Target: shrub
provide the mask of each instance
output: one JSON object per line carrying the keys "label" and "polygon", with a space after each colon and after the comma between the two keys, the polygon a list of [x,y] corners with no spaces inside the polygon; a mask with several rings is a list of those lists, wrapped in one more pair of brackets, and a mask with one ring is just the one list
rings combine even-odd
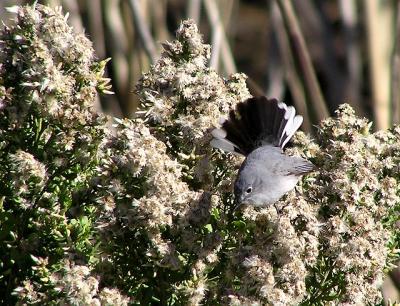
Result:
{"label": "shrub", "polygon": [[210,149],[210,130],[235,103],[249,97],[243,73],[224,79],[207,66],[211,48],[204,44],[193,21],[182,21],[175,41],[164,43],[164,53],[137,84],[136,91],[142,102],[142,109],[135,120],[117,119],[111,127],[105,117],[94,110],[96,91],[109,93],[108,80],[102,77],[105,61],[96,61],[90,42],[82,35],[73,33],[60,10],[36,5],[16,8],[16,23],[2,30],[0,60],[0,200],[0,295],[3,303],[33,304],[110,305],[147,304],[316,305],[340,303],[348,305],[373,304],[382,301],[379,286],[385,273],[398,257],[399,233],[395,225],[399,217],[398,174],[400,158],[400,128],[371,133],[368,120],[357,118],[349,105],[341,105],[336,116],[320,123],[315,140],[298,132],[288,153],[301,155],[313,161],[319,170],[304,178],[296,188],[273,206],[260,209],[248,207],[233,213],[231,185],[242,158]]}

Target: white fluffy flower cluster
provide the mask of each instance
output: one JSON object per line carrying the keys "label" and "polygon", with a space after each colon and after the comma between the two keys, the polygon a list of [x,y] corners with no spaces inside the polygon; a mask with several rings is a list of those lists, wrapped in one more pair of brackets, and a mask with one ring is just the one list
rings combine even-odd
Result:
{"label": "white fluffy flower cluster", "polygon": [[289,154],[300,154],[312,159],[319,170],[301,181],[295,192],[291,192],[274,206],[258,211],[247,207],[243,212],[246,223],[254,222],[253,241],[244,245],[231,256],[230,275],[240,275],[240,289],[229,293],[224,297],[230,304],[237,305],[251,303],[258,305],[296,305],[303,300],[312,305],[333,299],[343,305],[359,305],[379,303],[382,299],[380,288],[385,268],[390,266],[390,258],[395,258],[396,246],[390,244],[394,237],[393,224],[399,217],[395,209],[400,203],[398,183],[398,175],[400,159],[400,129],[396,127],[389,131],[370,133],[370,124],[367,120],[357,118],[349,105],[342,105],[337,112],[337,118],[330,118],[321,123],[316,141],[312,141],[302,133],[298,133],[295,138],[296,147],[289,149]]}
{"label": "white fluffy flower cluster", "polygon": [[[47,277],[48,281],[48,292],[44,293],[40,292],[36,286],[37,284],[33,281],[27,280],[23,282],[23,286],[18,287],[14,291],[21,301],[16,305],[26,305],[23,301],[34,304],[55,303],[51,296],[50,290],[61,298],[57,299],[57,304],[66,305],[80,305],[107,306],[116,305],[127,306],[132,300],[126,296],[122,295],[118,289],[105,287],[100,288],[98,278],[94,277],[89,267],[82,265],[76,265],[72,262],[66,260],[63,264],[61,271],[57,273],[53,273]],[[35,258],[42,266],[37,269],[42,269],[48,264],[47,259]]]}
{"label": "white fluffy flower cluster", "polygon": [[[337,119],[328,119],[321,124],[317,140],[312,141],[299,132],[296,137],[297,147],[290,150],[292,154],[302,155],[312,160],[320,169],[303,180],[295,190],[273,206],[257,211],[247,207],[243,212],[243,221],[246,234],[237,234],[234,245],[228,253],[229,264],[225,265],[224,288],[219,289],[219,298],[231,304],[247,304],[296,305],[304,299],[312,304],[334,297],[338,301],[349,304],[374,303],[380,299],[379,286],[387,259],[392,250],[386,245],[391,234],[382,222],[399,201],[397,194],[397,183],[399,142],[398,131],[369,134],[370,125],[366,120],[358,119],[350,108],[345,105],[340,107]],[[201,180],[202,188],[215,188],[219,204],[229,205],[221,190],[230,183],[215,180],[222,168],[232,170],[232,158],[221,167],[221,161],[216,153],[213,157],[207,143],[210,138],[209,131],[231,107],[249,96],[242,74],[236,75],[225,81],[206,65],[209,54],[209,46],[203,45],[193,21],[183,21],[177,33],[177,41],[164,43],[164,52],[160,60],[142,78],[136,87],[145,108],[147,123],[154,128],[154,136],[168,144],[169,153],[180,152],[174,156],[189,169],[194,164],[192,173],[182,168],[183,173],[195,174],[199,177],[213,176],[208,184]],[[226,235],[223,244],[233,242]],[[229,182],[233,176],[221,176]],[[207,261],[202,259],[201,264],[207,266]]]}
{"label": "white fluffy flower cluster", "polygon": [[4,99],[2,107],[11,122],[11,126],[18,128],[24,121],[25,116],[34,109],[42,117],[68,127],[92,124],[95,116],[93,109],[96,94],[96,87],[102,86],[107,82],[98,72],[104,68],[101,64],[95,62],[92,44],[83,33],[77,33],[69,26],[60,6],[54,9],[38,4],[31,6],[15,7],[16,23],[20,26],[5,27],[1,34],[0,45],[0,73],[1,85],[6,84],[19,85],[19,98],[12,106],[6,105],[11,102]]}
{"label": "white fluffy flower cluster", "polygon": [[[137,182],[137,186],[130,186],[138,191],[131,190],[133,198],[126,206],[119,206],[120,213],[125,214],[128,222],[136,226],[140,224],[145,227],[154,229],[164,225],[172,226],[174,216],[181,216],[186,213],[189,203],[198,197],[197,193],[189,190],[187,184],[181,181],[181,167],[177,161],[167,157],[165,144],[151,135],[149,129],[140,121],[120,120],[116,125],[116,135],[109,140],[106,150],[110,152],[109,159],[103,165],[103,175],[113,177],[113,173],[117,168],[122,174],[130,176]],[[114,178],[110,183],[110,189],[117,191],[126,183]],[[124,185],[125,193],[129,186]]]}
{"label": "white fluffy flower cluster", "polygon": [[400,138],[399,129],[371,134],[369,130],[371,125],[367,120],[357,118],[349,105],[342,105],[337,112],[339,118],[325,120],[321,125],[317,141],[320,143],[320,150],[314,155],[321,167],[315,183],[311,185],[309,191],[315,198],[314,202],[320,206],[319,218],[323,223],[321,233],[322,255],[330,259],[334,264],[332,269],[338,269],[343,274],[346,288],[341,299],[347,305],[355,305],[380,302],[382,297],[379,289],[389,254],[393,251],[388,244],[391,235],[390,228],[385,227],[384,221],[392,215],[397,218],[392,210],[400,201],[398,194],[398,174],[392,170],[394,164],[400,162],[398,142]]}
{"label": "white fluffy flower cluster", "polygon": [[241,74],[235,74],[226,80],[222,78],[211,68],[207,66],[210,55],[210,46],[203,43],[195,23],[191,19],[182,22],[177,32],[177,40],[163,44],[165,50],[159,60],[152,66],[151,70],[143,75],[137,86],[137,91],[141,98],[144,105],[149,108],[146,115],[158,125],[167,126],[176,126],[187,144],[202,143],[209,140],[209,135],[204,132],[211,127],[217,125],[222,113],[227,113],[229,109],[238,102],[250,96],[245,83],[245,76]]}
{"label": "white fluffy flower cluster", "polygon": [[11,167],[9,175],[12,181],[14,194],[20,197],[19,201],[21,208],[26,209],[30,208],[34,204],[29,200],[29,195],[41,191],[47,180],[48,180],[48,176],[45,165],[39,161],[31,154],[22,150],[18,150],[17,152],[8,155],[8,160]]}

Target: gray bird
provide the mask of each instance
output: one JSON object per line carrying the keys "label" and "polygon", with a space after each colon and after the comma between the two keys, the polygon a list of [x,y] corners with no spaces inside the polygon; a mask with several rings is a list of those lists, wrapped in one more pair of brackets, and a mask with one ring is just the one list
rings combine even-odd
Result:
{"label": "gray bird", "polygon": [[215,129],[211,132],[214,138],[211,142],[212,146],[228,152],[235,152],[247,156],[239,170],[234,186],[235,200],[238,206],[244,203],[256,206],[264,206],[275,203],[286,193],[294,188],[301,176],[314,170],[315,166],[309,161],[300,157],[289,156],[284,154],[283,149],[302,123],[303,117],[295,114],[294,106],[289,106],[275,99],[269,99],[262,96],[248,99],[244,102],[238,103],[236,109],[229,112],[229,119],[223,120],[221,128]]}

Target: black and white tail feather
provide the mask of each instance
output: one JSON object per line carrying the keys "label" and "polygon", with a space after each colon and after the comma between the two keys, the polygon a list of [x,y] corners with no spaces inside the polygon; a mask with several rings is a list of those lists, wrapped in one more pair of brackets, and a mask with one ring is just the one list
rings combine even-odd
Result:
{"label": "black and white tail feather", "polygon": [[269,144],[283,149],[288,142],[301,125],[303,121],[303,117],[295,114],[295,110],[293,106],[288,106],[284,103],[280,102],[276,99],[269,99],[262,96],[250,98],[245,101],[238,104],[235,110],[229,111],[229,119],[226,119],[221,122],[221,128],[214,129],[211,133],[214,138],[211,142],[212,146],[228,152],[234,152],[242,154],[246,156],[259,147]]}

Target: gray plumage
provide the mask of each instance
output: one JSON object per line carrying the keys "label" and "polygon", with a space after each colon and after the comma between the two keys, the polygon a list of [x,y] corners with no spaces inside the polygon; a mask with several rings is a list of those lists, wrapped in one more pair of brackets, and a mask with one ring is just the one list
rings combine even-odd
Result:
{"label": "gray plumage", "polygon": [[238,104],[236,110],[230,110],[229,119],[223,121],[221,128],[212,130],[212,134],[214,138],[211,142],[211,146],[230,152],[234,152],[245,155],[246,159],[241,166],[236,179],[234,188],[235,198],[238,204],[246,203],[257,206],[272,204],[278,200],[286,193],[294,188],[301,176],[314,170],[315,166],[306,159],[285,155],[283,149],[290,139],[301,125],[303,118],[299,115],[295,115],[295,108],[273,99],[269,100],[265,97],[254,97]]}

